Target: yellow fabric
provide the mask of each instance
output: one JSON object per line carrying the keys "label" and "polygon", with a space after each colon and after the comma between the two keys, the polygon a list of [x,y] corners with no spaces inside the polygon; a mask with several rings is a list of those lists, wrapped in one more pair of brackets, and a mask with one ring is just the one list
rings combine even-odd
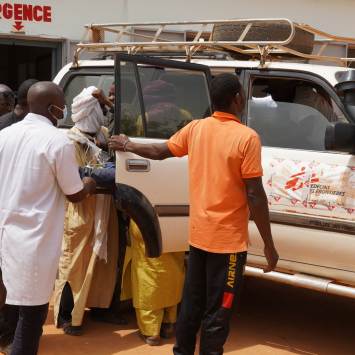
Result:
{"label": "yellow fabric", "polygon": [[[58,316],[60,302],[62,291],[68,281],[73,292],[74,304],[74,308],[72,314],[72,323],[75,327],[81,325],[85,307],[90,307],[109,308],[114,290],[117,275],[118,255],[118,224],[116,211],[113,200],[111,202],[107,246],[108,254],[107,263],[103,260],[98,261],[98,257],[93,251],[91,244],[94,234],[95,194],[81,202],[73,204],[67,201],[62,246],[62,251],[63,255],[60,259],[59,266],[59,280],[56,280],[55,293],[54,315],[56,324]],[[86,166],[88,162],[92,160],[91,164],[97,164],[88,150],[85,157],[86,148],[75,141],[73,141],[75,147],[77,164],[81,166]],[[75,127],[71,130],[81,135],[87,136]],[[102,131],[107,142],[107,129],[103,127]]]}
{"label": "yellow fabric", "polygon": [[177,305],[181,300],[182,293],[185,277],[185,273],[184,258],[185,252],[179,252],[165,253],[158,258],[149,258],[145,257],[145,245],[141,234],[136,224],[131,220],[129,229],[131,240],[131,246],[127,247],[123,271],[121,301],[133,297],[133,307],[146,310],[153,310],[165,308]]}
{"label": "yellow fabric", "polygon": [[[181,122],[185,120],[192,121],[194,120],[192,116],[188,111],[181,109],[180,110],[180,115],[179,122]],[[137,136],[143,136],[143,127],[142,118],[140,115],[137,120]],[[147,112],[146,115],[146,119],[147,125],[149,122],[149,118]]]}
{"label": "yellow fabric", "polygon": [[150,336],[159,335],[162,323],[175,323],[177,320],[177,305],[169,307],[155,310],[149,310],[135,309],[136,313],[137,321],[138,326],[142,334],[146,336]]}

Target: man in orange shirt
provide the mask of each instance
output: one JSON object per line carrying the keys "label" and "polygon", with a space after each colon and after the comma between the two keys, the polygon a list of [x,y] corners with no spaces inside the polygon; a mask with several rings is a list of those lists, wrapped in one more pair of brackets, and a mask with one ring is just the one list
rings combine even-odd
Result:
{"label": "man in orange shirt", "polygon": [[249,213],[251,213],[265,244],[264,252],[268,265],[263,272],[269,272],[275,268],[278,260],[278,255],[273,243],[270,226],[268,204],[266,195],[262,185],[261,144],[259,136],[251,129],[243,125],[237,117],[243,114],[246,101],[245,90],[236,75],[225,73],[217,76],[212,80],[210,90],[211,99],[216,111],[211,117],[193,121],[178,132],[167,142],[148,145],[131,142],[125,135],[113,136],[109,144],[111,149],[132,152],[148,159],[162,160],[171,157],[189,156],[189,189],[190,193],[189,264],[183,294],[176,335],[177,342],[174,348],[174,355],[182,355],[195,354],[196,336],[202,322],[200,354],[222,354],[224,344],[229,333],[229,323],[238,306],[243,282],[249,240],[248,229]]}

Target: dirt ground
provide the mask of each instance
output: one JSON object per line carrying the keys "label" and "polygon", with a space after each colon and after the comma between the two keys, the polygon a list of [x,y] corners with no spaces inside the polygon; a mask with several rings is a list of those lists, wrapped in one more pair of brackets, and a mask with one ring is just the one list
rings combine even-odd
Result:
{"label": "dirt ground", "polygon": [[[241,303],[238,311],[231,324],[231,331],[225,347],[225,354],[252,355],[266,354],[270,355],[289,354],[310,355],[348,355],[355,354],[355,300],[294,287],[251,277],[246,277]],[[125,326],[117,326],[101,323],[92,322],[87,311],[83,323],[84,336],[74,337],[64,335],[61,331],[55,328],[53,320],[53,305],[51,304],[48,317],[40,345],[39,355],[73,355],[156,354],[171,354],[174,340],[162,340],[159,347],[150,347],[137,337],[137,327],[134,310],[126,311],[123,315],[129,320],[129,324]],[[194,354],[198,354],[199,348],[198,343]]]}

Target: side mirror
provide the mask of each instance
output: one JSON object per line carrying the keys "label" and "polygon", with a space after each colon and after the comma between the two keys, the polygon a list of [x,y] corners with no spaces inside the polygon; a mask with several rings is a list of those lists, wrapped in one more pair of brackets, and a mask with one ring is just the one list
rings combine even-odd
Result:
{"label": "side mirror", "polygon": [[326,128],[325,137],[325,149],[328,151],[346,152],[345,153],[355,154],[355,125],[346,123],[338,122],[333,123],[329,123]]}
{"label": "side mirror", "polygon": [[344,72],[340,78],[338,83],[334,86],[338,96],[342,99],[346,111],[351,118],[355,121],[355,70]]}

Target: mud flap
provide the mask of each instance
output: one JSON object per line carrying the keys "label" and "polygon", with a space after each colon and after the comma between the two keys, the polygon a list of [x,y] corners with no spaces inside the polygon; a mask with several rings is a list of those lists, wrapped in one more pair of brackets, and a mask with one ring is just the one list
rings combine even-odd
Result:
{"label": "mud flap", "polygon": [[157,215],[153,207],[147,198],[138,190],[130,186],[123,184],[116,184],[116,208],[129,216],[136,223],[140,230],[145,244],[146,256],[150,258],[160,257],[162,253],[162,239],[160,226]]}

